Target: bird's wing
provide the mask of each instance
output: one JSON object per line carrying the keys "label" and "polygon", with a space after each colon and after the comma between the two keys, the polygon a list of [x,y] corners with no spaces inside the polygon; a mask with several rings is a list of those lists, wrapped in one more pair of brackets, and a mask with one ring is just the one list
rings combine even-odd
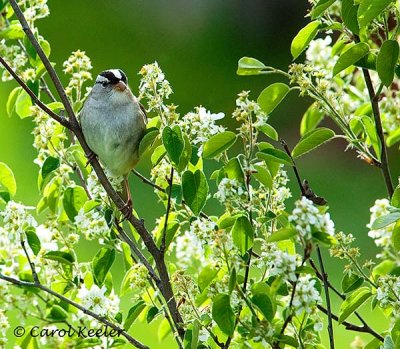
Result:
{"label": "bird's wing", "polygon": [[143,112],[145,124],[147,124],[148,120],[147,113],[145,108],[139,101],[139,105],[142,112]]}

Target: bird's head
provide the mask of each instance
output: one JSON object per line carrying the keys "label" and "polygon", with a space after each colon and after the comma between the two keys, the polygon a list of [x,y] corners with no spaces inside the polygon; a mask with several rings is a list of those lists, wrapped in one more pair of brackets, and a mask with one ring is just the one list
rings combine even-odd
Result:
{"label": "bird's head", "polygon": [[106,95],[110,98],[118,100],[121,98],[123,99],[130,91],[129,91],[127,78],[124,72],[120,69],[110,69],[102,72],[97,76],[95,83],[94,89],[97,95]]}

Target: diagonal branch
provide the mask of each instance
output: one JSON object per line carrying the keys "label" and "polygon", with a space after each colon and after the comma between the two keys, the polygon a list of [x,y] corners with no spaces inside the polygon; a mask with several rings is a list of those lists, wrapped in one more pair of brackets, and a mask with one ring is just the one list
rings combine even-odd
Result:
{"label": "diagonal branch", "polygon": [[[114,189],[105,174],[98,160],[94,157],[91,157],[91,164],[97,175],[100,182],[109,196],[116,206],[125,216],[129,216],[129,221],[136,230],[142,239],[147,249],[154,259],[161,281],[162,286],[160,290],[167,303],[172,318],[178,330],[179,334],[183,339],[184,331],[181,325],[183,321],[177,307],[164,257],[156,245],[152,236],[146,228],[143,221],[130,214],[130,210],[121,197]],[[86,155],[94,154],[87,144],[75,114],[57,74],[29,26],[20,8],[15,0],[9,0],[11,6],[29,40],[35,49],[46,69],[52,81],[63,104],[69,119],[69,123],[68,127],[75,135]]]}
{"label": "diagonal branch", "polygon": [[32,99],[37,106],[54,119],[65,127],[70,129],[70,125],[68,121],[68,120],[60,116],[54,112],[43,103],[39,99],[35,94],[26,84],[14,71],[6,61],[1,57],[0,58],[0,62],[4,67],[17,82],[25,91]]}
{"label": "diagonal branch", "polygon": [[39,289],[51,295],[80,310],[84,313],[92,317],[107,326],[113,329],[123,336],[132,344],[137,348],[142,349],[150,349],[149,347],[143,344],[130,335],[123,329],[113,323],[105,318],[100,316],[68,298],[41,284],[36,282],[28,282],[15,279],[4,275],[0,273],[0,279],[21,287],[31,287]]}

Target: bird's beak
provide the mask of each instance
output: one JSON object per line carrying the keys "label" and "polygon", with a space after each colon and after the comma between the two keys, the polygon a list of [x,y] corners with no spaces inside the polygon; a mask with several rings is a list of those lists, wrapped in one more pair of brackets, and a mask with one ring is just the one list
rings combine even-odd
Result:
{"label": "bird's beak", "polygon": [[119,81],[115,86],[114,88],[118,91],[122,92],[126,90],[127,86],[123,81]]}

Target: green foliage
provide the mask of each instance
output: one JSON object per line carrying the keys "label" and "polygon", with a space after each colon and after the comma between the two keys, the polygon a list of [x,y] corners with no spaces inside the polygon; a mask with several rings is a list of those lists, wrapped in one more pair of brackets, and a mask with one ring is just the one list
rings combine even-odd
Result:
{"label": "green foliage", "polygon": [[257,75],[262,74],[263,71],[266,67],[263,63],[256,59],[249,57],[243,57],[239,60],[238,65],[237,74],[240,75],[244,76],[249,75]]}
{"label": "green foliage", "polygon": [[381,48],[377,57],[376,66],[377,71],[381,80],[384,85],[388,87],[392,82],[394,78],[395,69],[399,56],[399,45],[397,41],[393,40],[387,40],[382,44]]}
{"label": "green foliage", "polygon": [[206,159],[215,158],[228,149],[234,144],[236,140],[236,136],[233,132],[225,131],[226,132],[219,133],[213,136],[205,143],[203,151],[203,157]]}
{"label": "green foliage", "polygon": [[325,143],[333,138],[335,134],[331,129],[325,128],[317,128],[307,133],[301,138],[299,142],[294,148],[291,155],[295,158],[307,153]]}
{"label": "green foliage", "polygon": [[217,324],[220,329],[226,334],[230,336],[233,335],[235,328],[235,315],[231,307],[230,302],[230,298],[228,294],[219,294],[213,298],[212,311],[212,315],[213,319]]}
{"label": "green foliage", "polygon": [[364,0],[360,2],[357,14],[358,16],[358,20],[360,28],[365,27],[369,25],[371,21],[381,14],[385,9],[387,7],[394,1],[392,0]]}
{"label": "green foliage", "polygon": [[63,206],[66,213],[68,217],[71,221],[74,221],[75,217],[88,199],[87,195],[85,191],[82,187],[78,186],[68,187],[65,191],[63,198]]}
{"label": "green foliage", "polygon": [[257,102],[265,113],[270,114],[282,101],[288,93],[290,91],[289,87],[285,84],[281,83],[275,83],[270,85],[263,90],[259,96]]}
{"label": "green foliage", "polygon": [[300,30],[293,40],[291,46],[291,53],[294,59],[295,59],[306,49],[310,42],[314,39],[318,32],[321,22],[316,20],[316,21],[311,22],[304,27],[304,28]]}
{"label": "green foliage", "polygon": [[7,201],[11,198],[16,194],[17,186],[15,178],[13,173],[11,169],[4,163],[0,162],[0,199]]}
{"label": "green foliage", "polygon": [[196,172],[187,171],[183,174],[182,179],[182,186],[183,198],[190,208],[195,215],[199,215],[206,202],[207,197],[208,193],[208,186],[206,178],[204,174],[201,170],[196,170]]}
{"label": "green foliage", "polygon": [[101,248],[95,256],[92,262],[93,274],[95,282],[98,286],[102,286],[109,271],[115,259],[115,250],[107,248]]}
{"label": "green foliage", "polygon": [[372,294],[369,288],[367,287],[363,287],[356,290],[344,301],[343,302],[340,308],[339,315],[339,323],[342,323],[344,321],[352,314],[364,303],[370,298]]}
{"label": "green foliage", "polygon": [[338,60],[333,69],[333,77],[345,69],[359,61],[362,58],[369,52],[369,47],[367,43],[360,42],[350,47],[341,54]]}
{"label": "green foliage", "polygon": [[166,126],[163,131],[162,136],[163,143],[169,157],[174,164],[178,165],[184,149],[184,141],[181,130],[178,125],[173,127]]}
{"label": "green foliage", "polygon": [[236,220],[233,226],[232,231],[233,242],[238,248],[242,256],[253,246],[254,234],[253,228],[250,222],[246,216],[239,216]]}

